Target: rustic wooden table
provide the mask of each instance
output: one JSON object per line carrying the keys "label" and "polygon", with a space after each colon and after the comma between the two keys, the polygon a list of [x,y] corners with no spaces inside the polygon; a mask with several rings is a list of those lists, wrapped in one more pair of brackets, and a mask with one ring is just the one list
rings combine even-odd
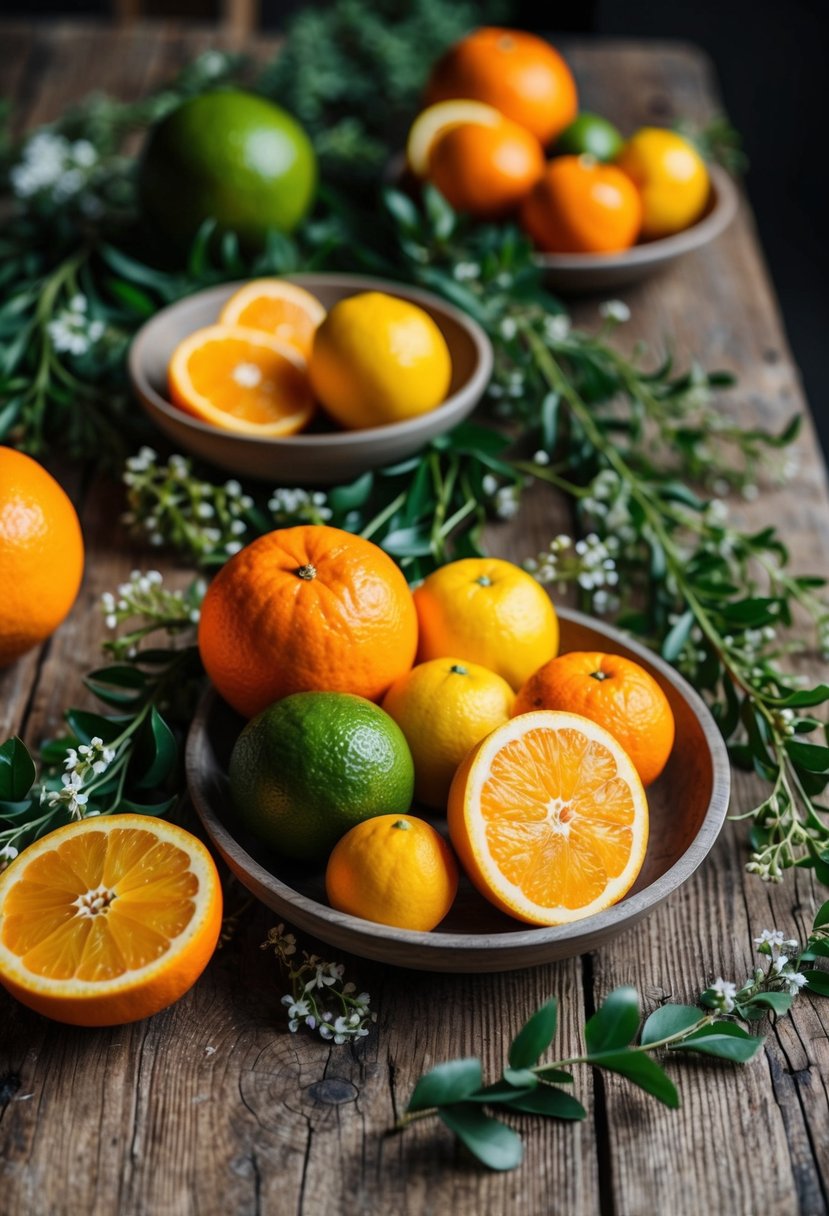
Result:
{"label": "rustic wooden table", "polygon": [[[495,1075],[507,1042],[528,1014],[552,993],[562,1002],[561,1055],[572,1053],[585,1018],[611,988],[635,983],[650,1009],[662,999],[691,1000],[717,975],[741,979],[753,966],[751,938],[772,925],[804,936],[820,896],[802,871],[772,889],[745,875],[745,826],[730,823],[704,867],[655,915],[597,954],[520,973],[479,977],[427,976],[345,960],[380,1012],[376,1030],[353,1049],[286,1032],[275,965],[258,948],[273,918],[253,908],[194,990],[179,1004],[147,1022],[107,1031],[82,1031],[53,1024],[0,997],[0,1213],[77,1216],[371,1212],[644,1216],[649,1213],[824,1214],[829,1176],[827,1003],[801,997],[792,1015],[769,1029],[765,1053],[744,1069],[707,1061],[667,1065],[681,1086],[683,1109],[669,1112],[617,1077],[577,1076],[577,1089],[590,1117],[578,1125],[525,1120],[526,1158],[519,1171],[499,1176],[473,1167],[439,1126],[419,1124],[401,1137],[386,1135],[423,1069],[452,1056],[481,1053]],[[741,380],[729,406],[745,417],[775,428],[804,403],[747,207],[716,245],[624,295],[634,314],[622,340],[676,338],[679,356],[734,369]],[[50,120],[93,87],[136,98],[216,39],[169,25],[114,32],[99,27],[52,24],[0,29],[0,93],[14,100],[20,128]],[[133,546],[117,523],[121,492],[88,470],[59,469],[79,503],[89,554],[84,588],[70,619],[50,643],[0,675],[0,739],[17,731],[33,744],[58,725],[62,709],[79,698],[81,675],[97,658],[102,626],[96,602],[134,567],[161,564]],[[628,128],[680,114],[704,119],[717,105],[708,63],[696,50],[673,44],[593,43],[573,45],[571,58],[587,103]],[[786,490],[769,488],[740,511],[750,523],[780,525],[799,569],[829,573],[829,517],[823,464],[810,426],[800,441],[801,472]],[[522,557],[533,554],[564,522],[559,505],[540,496],[520,520],[492,531],[492,550]],[[753,779],[737,774],[732,809],[740,811],[756,796]],[[592,326],[597,318],[595,300],[575,306],[577,321]],[[273,49],[260,39],[256,54]]]}

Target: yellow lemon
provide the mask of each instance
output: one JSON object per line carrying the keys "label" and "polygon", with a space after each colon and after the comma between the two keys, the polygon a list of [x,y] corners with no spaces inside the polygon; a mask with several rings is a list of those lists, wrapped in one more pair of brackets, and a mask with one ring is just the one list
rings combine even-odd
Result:
{"label": "yellow lemon", "polygon": [[407,740],[415,765],[415,798],[431,807],[445,808],[451,782],[458,767],[470,750],[494,729],[508,720],[514,703],[513,691],[504,679],[480,665],[449,657],[423,663],[396,680],[384,697],[383,708],[397,723]]}
{"label": "yellow lemon", "polygon": [[411,303],[377,290],[352,296],[337,303],[316,331],[309,368],[312,388],[329,415],[346,429],[361,429],[397,422],[428,412],[441,403],[447,394],[451,378],[451,359],[445,339],[435,322],[424,310]]}
{"label": "yellow lemon", "polygon": [[617,166],[632,179],[641,196],[643,208],[641,236],[647,239],[664,237],[685,229],[700,217],[708,200],[710,185],[706,165],[697,151],[688,141],[675,132],[661,128],[645,127],[636,132],[626,144],[616,161]]}

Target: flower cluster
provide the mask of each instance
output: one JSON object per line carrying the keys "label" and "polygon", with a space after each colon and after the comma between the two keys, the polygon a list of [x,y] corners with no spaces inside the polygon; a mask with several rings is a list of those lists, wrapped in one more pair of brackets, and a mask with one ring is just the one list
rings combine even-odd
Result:
{"label": "flower cluster", "polygon": [[73,140],[44,127],[31,136],[23,146],[20,159],[10,170],[9,179],[13,193],[22,201],[47,196],[54,204],[63,204],[78,197],[88,186],[99,161],[98,153],[92,142],[86,139]]}
{"label": "flower cluster", "polygon": [[295,935],[286,931],[283,923],[269,931],[261,949],[273,949],[291,984],[291,991],[280,998],[287,1011],[289,1031],[296,1033],[302,1025],[318,1032],[321,1038],[340,1044],[369,1035],[369,1023],[376,1021],[376,1014],[370,1011],[370,995],[366,992],[357,993],[355,983],[343,983],[344,969],[343,964],[327,962],[304,951],[298,967],[294,961],[297,951]]}
{"label": "flower cluster", "polygon": [[786,938],[781,930],[764,930],[753,941],[758,954],[769,961],[768,968],[758,967],[739,989],[734,982],[718,977],[702,996],[702,1003],[723,1014],[734,1014],[740,1017],[752,1012],[752,1006],[761,1012],[767,1008],[767,1000],[763,994],[777,993],[790,998],[795,997],[808,983],[807,977],[799,969],[799,943],[794,939]]}
{"label": "flower cluster", "polygon": [[268,508],[278,526],[303,522],[316,523],[325,522],[331,519],[333,512],[327,504],[327,495],[321,491],[310,492],[300,488],[281,488],[274,490],[268,502]]}
{"label": "flower cluster", "polygon": [[127,633],[105,643],[105,649],[119,657],[136,658],[139,643],[150,634],[162,630],[170,637],[189,631],[199,622],[201,605],[206,589],[206,582],[200,578],[195,579],[186,590],[170,590],[164,587],[162,574],[155,569],[144,573],[133,569],[128,580],[120,585],[115,593],[106,592],[101,596],[100,605],[107,628],[115,630],[126,621],[132,622]]}
{"label": "flower cluster", "polygon": [[8,843],[0,847],[0,875],[4,870],[8,868],[9,864],[19,855],[19,850],[14,846]]}
{"label": "flower cluster", "polygon": [[57,353],[68,353],[77,357],[86,354],[106,333],[106,325],[102,320],[91,318],[88,314],[88,300],[83,294],[77,293],[68,302],[67,306],[59,312],[48,322],[46,329],[53,348]]}
{"label": "flower cluster", "polygon": [[592,607],[598,612],[613,611],[618,602],[611,589],[617,586],[619,578],[616,562],[619,544],[612,537],[602,540],[593,532],[575,542],[569,536],[562,534],[555,537],[537,559],[528,559],[523,566],[543,585],[557,584],[562,591],[567,583],[573,583],[592,596]]}
{"label": "flower cluster", "polygon": [[85,811],[95,779],[106,773],[116,756],[115,749],[105,746],[103,740],[96,736],[91,739],[89,744],[80,744],[77,749],[68,748],[64,762],[65,771],[61,776],[61,789],[49,790],[44,787],[41,792],[41,801],[53,809],[63,807],[72,819],[80,819],[98,813]]}

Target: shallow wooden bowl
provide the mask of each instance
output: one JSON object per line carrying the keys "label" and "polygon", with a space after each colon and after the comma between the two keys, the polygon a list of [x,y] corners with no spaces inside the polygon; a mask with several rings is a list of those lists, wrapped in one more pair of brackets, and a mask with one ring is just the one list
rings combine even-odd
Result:
{"label": "shallow wooden bowl", "polygon": [[[712,849],[725,817],[730,793],[730,770],[724,742],[708,710],[687,682],[663,661],[616,630],[576,612],[560,609],[561,651],[589,649],[613,651],[638,661],[654,675],[668,695],[677,723],[676,741],[666,772],[649,788],[650,838],[644,866],[633,889],[618,905],[571,925],[536,929],[503,915],[484,900],[464,878],[454,906],[437,931],[425,933],[387,927],[335,911],[325,903],[323,870],[280,859],[236,825],[226,773],[229,756],[243,722],[212,690],[202,700],[188,737],[186,762],[191,797],[211,841],[236,876],[260,900],[286,921],[336,948],[388,964],[428,971],[495,972],[522,968],[576,955],[598,948],[651,911],[689,877]],[[445,832],[445,818],[423,815]]]}
{"label": "shallow wooden bowl", "polygon": [[402,460],[467,417],[482,396],[491,376],[493,360],[492,346],[482,328],[467,315],[432,293],[381,279],[345,274],[310,273],[285,276],[287,280],[306,288],[329,310],[337,301],[360,292],[376,289],[417,304],[433,318],[446,340],[452,360],[452,377],[448,396],[435,410],[401,422],[355,431],[326,430],[281,438],[269,438],[223,431],[183,412],[170,402],[167,393],[167,368],[175,347],[193,331],[216,322],[223,304],[243,283],[235,282],[198,292],[163,309],[141,327],[131,345],[127,364],[134,393],[155,425],[180,448],[227,471],[274,484],[326,485],[347,482],[368,470]]}
{"label": "shallow wooden bowl", "polygon": [[548,286],[564,294],[576,294],[611,291],[641,280],[663,269],[678,258],[710,243],[726,229],[736,213],[738,201],[737,189],[728,174],[719,166],[710,166],[711,192],[703,216],[693,225],[675,235],[641,243],[619,253],[609,254],[537,254],[535,260],[542,269]]}

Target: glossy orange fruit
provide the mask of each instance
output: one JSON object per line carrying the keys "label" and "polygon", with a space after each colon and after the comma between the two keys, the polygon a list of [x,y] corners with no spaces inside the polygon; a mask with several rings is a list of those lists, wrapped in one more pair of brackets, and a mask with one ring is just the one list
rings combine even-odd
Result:
{"label": "glossy orange fruit", "polygon": [[488,103],[533,133],[542,144],[547,145],[576,118],[578,107],[577,89],[572,74],[563,58],[549,43],[529,33],[496,27],[483,27],[462,39],[448,50],[435,65],[427,87],[426,98],[429,104],[453,98],[468,98]]}
{"label": "glossy orange fruit", "polygon": [[84,545],[78,517],[68,497],[56,480],[33,459],[9,447],[0,447],[0,668],[6,665],[50,636],[70,611],[80,587],[84,565]]}
{"label": "glossy orange fruit", "polygon": [[616,160],[617,167],[630,177],[640,193],[643,210],[642,235],[647,239],[662,238],[683,230],[698,220],[704,211],[710,192],[710,180],[705,162],[691,143],[677,132],[646,126],[637,131],[625,144]]}
{"label": "glossy orange fruit", "polygon": [[528,923],[547,925],[567,923],[595,913],[620,900],[636,879],[644,859],[648,836],[648,807],[642,784],[631,761],[619,743],[601,726],[575,714],[540,711],[514,718],[485,738],[462,763],[450,789],[448,820],[451,840],[465,871],[481,893],[504,912]]}
{"label": "glossy orange fruit", "polygon": [[214,325],[197,331],[187,337],[174,351],[168,370],[168,384],[172,401],[184,411],[223,430],[269,437],[291,435],[304,428],[312,418],[315,406],[305,362],[295,348],[260,330],[240,326]]}
{"label": "glossy orange fruit", "polygon": [[540,250],[553,253],[611,253],[629,248],[638,238],[642,217],[642,206],[639,194],[629,177],[613,166],[600,163],[587,156],[562,156],[552,160],[523,203],[520,215],[522,225]]}
{"label": "glossy orange fruit", "polygon": [[451,126],[435,139],[428,158],[428,177],[455,209],[479,218],[497,218],[516,208],[543,172],[544,162],[540,144],[534,135],[505,117],[496,127],[473,121]]}
{"label": "glossy orange fruit", "polygon": [[454,99],[429,106],[418,114],[411,126],[406,142],[406,159],[408,167],[419,179],[428,175],[429,158],[435,141],[451,127],[471,122],[493,127],[497,126],[503,121],[503,115],[495,108],[474,100]]}
{"label": "glossy orange fruit", "polygon": [[671,753],[675,735],[675,723],[669,702],[658,682],[640,665],[619,655],[596,652],[568,652],[548,662],[528,680],[519,692],[513,711],[516,715],[539,709],[566,711],[582,715],[601,725],[620,743],[632,760],[644,785],[649,785],[660,775]]}
{"label": "glossy orange fruit", "polygon": [[263,331],[297,350],[304,359],[309,359],[316,330],[326,315],[326,310],[318,299],[304,288],[280,278],[254,279],[237,290],[226,303],[220,315],[220,323],[230,325],[238,325]]}
{"label": "glossy orange fruit", "polygon": [[220,931],[222,914],[221,884],[213,860],[203,844],[184,829],[148,815],[121,814],[75,821],[29,846],[0,876],[0,981],[22,1004],[59,1021],[82,1026],[116,1025],[148,1017],[179,999],[196,981],[213,954]]}
{"label": "glossy orange fruit", "polygon": [[198,638],[203,665],[216,688],[234,709],[249,718],[290,693],[309,691],[348,692],[378,701],[396,678],[411,668],[417,645],[417,617],[406,579],[391,558],[372,542],[326,525],[306,525],[273,531],[242,549],[222,568],[209,587],[201,611]]}
{"label": "glossy orange fruit", "polygon": [[333,848],[326,870],[326,889],[328,900],[335,909],[370,921],[423,932],[433,930],[449,911],[457,892],[458,868],[450,847],[430,824],[412,815],[388,814],[368,819],[351,829]]}
{"label": "glossy orange fruit", "polygon": [[558,652],[559,630],[557,616],[549,596],[536,580],[518,566],[499,558],[465,558],[448,564],[431,573],[414,592],[420,632],[417,662],[449,657],[456,661],[476,663],[501,676],[516,691],[529,676]]}

